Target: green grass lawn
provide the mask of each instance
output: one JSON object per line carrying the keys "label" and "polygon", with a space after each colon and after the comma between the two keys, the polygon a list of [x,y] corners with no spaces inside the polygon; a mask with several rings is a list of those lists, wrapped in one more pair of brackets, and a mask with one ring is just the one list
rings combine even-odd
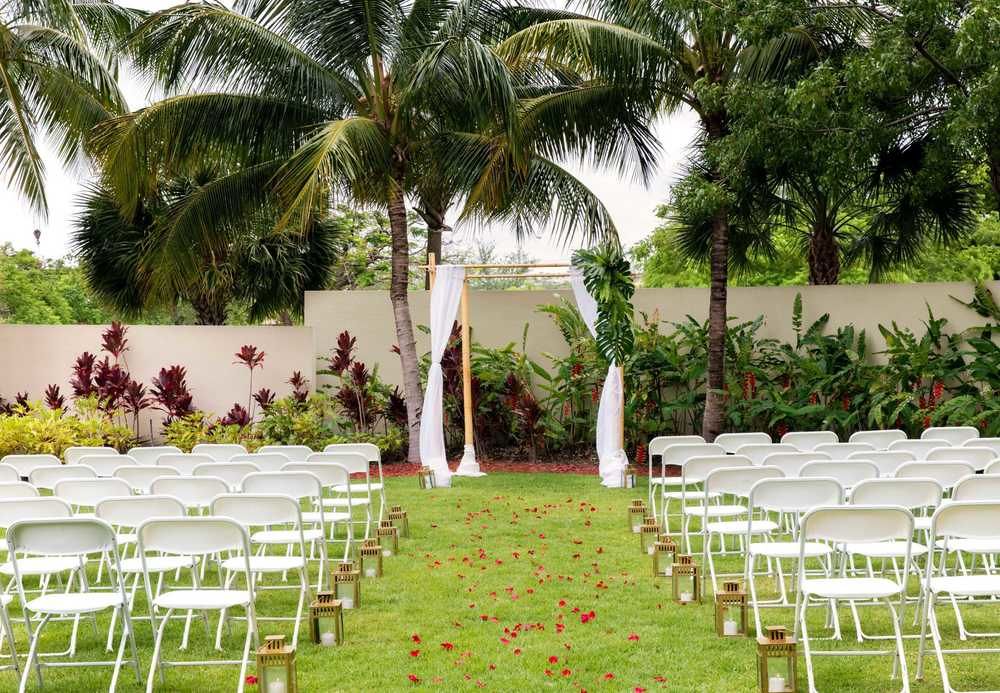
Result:
{"label": "green grass lawn", "polygon": [[[362,609],[346,613],[346,645],[326,650],[300,639],[297,659],[301,691],[391,691],[417,688],[514,690],[656,691],[755,691],[754,641],[716,638],[711,604],[680,606],[671,603],[669,585],[654,583],[648,558],[640,553],[637,536],[627,532],[625,505],[645,492],[601,489],[595,476],[498,474],[479,479],[455,479],[455,488],[421,492],[412,477],[389,481],[389,500],[408,509],[413,536],[401,544],[401,555],[387,560],[385,578],[363,582]],[[890,658],[820,659],[817,668],[820,691],[898,691],[898,681],[889,680]],[[159,691],[234,691],[237,668],[171,668]],[[953,663],[954,684],[961,688],[1000,688],[996,654]],[[106,688],[110,670],[46,670],[46,690],[83,691]],[[80,657],[102,658],[108,618],[100,618],[98,636],[88,622],[81,625]],[[262,592],[257,607],[262,615],[288,613],[295,607],[292,593]],[[189,658],[210,657],[212,647],[203,627],[195,621]],[[1000,621],[1000,605],[980,608],[969,618],[969,626],[987,627]],[[911,679],[914,691],[941,690],[936,663],[930,658],[924,683]],[[69,630],[66,624],[51,625],[43,642],[47,649],[63,648]],[[148,665],[153,643],[148,623],[138,623],[137,635],[144,668]],[[765,611],[765,623],[792,625],[790,609]],[[242,624],[235,624],[226,641],[231,657],[242,643]],[[179,622],[169,628],[167,657],[174,656],[181,627]],[[131,671],[123,670],[118,690],[140,690]],[[27,648],[18,608],[12,613],[22,654]],[[14,673],[0,671],[0,690],[15,690]],[[291,631],[288,625],[261,624],[261,635]],[[871,629],[887,632],[887,618],[870,619]],[[910,664],[915,665],[917,642],[907,641]],[[846,609],[841,622],[849,638],[853,633]],[[732,571],[739,564],[730,558],[721,567]],[[583,624],[580,614],[594,611],[595,618]],[[912,608],[906,620],[907,631],[913,633]],[[952,623],[945,609],[940,610],[946,628]],[[800,662],[800,686],[805,684],[804,666]]]}

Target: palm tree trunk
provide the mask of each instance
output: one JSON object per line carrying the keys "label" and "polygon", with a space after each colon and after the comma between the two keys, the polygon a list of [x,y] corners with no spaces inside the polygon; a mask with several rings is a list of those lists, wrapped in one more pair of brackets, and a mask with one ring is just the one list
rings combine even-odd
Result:
{"label": "palm tree trunk", "polygon": [[723,208],[716,212],[712,225],[712,242],[710,258],[710,272],[711,276],[708,333],[708,364],[706,402],[702,426],[702,434],[706,441],[711,442],[723,431],[725,416],[724,399],[727,304],[729,225],[727,209]]}
{"label": "palm tree trunk", "polygon": [[995,208],[1000,210],[1000,141],[995,146],[991,147],[988,153],[988,163],[990,184],[994,194]]}
{"label": "palm tree trunk", "polygon": [[196,324],[201,325],[224,325],[226,320],[227,314],[225,301],[209,294],[202,294],[191,298],[191,303],[196,315]]}
{"label": "palm tree trunk", "polygon": [[814,225],[810,236],[808,256],[809,268],[809,283],[813,285],[833,285],[838,283],[840,270],[839,248],[832,230],[824,220],[818,220]]}
{"label": "palm tree trunk", "polygon": [[402,367],[404,392],[406,401],[409,445],[407,458],[410,463],[419,463],[420,418],[423,398],[419,370],[419,365],[408,301],[408,282],[409,262],[408,233],[405,204],[400,181],[389,194],[388,207],[392,253],[390,287],[390,298],[393,310],[398,348]]}
{"label": "palm tree trunk", "polygon": [[[451,231],[451,227],[446,224],[445,219],[446,210],[423,202],[416,210],[427,226],[428,233],[426,251],[428,265],[432,254],[439,265],[442,261],[442,239],[444,231]],[[430,274],[428,270],[425,274],[425,289],[430,290]]]}

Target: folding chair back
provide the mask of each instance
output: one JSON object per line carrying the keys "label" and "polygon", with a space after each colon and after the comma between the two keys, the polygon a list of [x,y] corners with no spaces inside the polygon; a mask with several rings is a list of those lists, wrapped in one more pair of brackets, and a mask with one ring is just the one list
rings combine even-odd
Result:
{"label": "folding chair back", "polygon": [[771,511],[793,513],[803,513],[820,506],[835,506],[841,504],[844,496],[843,488],[836,479],[819,477],[811,478],[779,478],[763,478],[750,489],[749,508],[761,508]]}
{"label": "folding chair back", "polygon": [[835,443],[839,442],[837,434],[831,431],[792,431],[784,434],[781,438],[781,443],[791,445],[797,449],[804,451],[814,450],[819,445],[826,443]]}
{"label": "folding chair back", "polygon": [[314,452],[309,446],[301,445],[265,445],[257,449],[256,454],[279,454],[283,455],[290,461],[304,462],[310,454]]}
{"label": "folding chair back", "polygon": [[9,465],[0,464],[0,483],[8,483],[19,482],[21,478],[17,471],[13,466]]}
{"label": "folding chair back", "polygon": [[943,447],[947,447],[951,445],[947,440],[937,439],[921,439],[919,440],[908,439],[892,442],[888,448],[889,451],[903,451],[911,453],[918,460],[925,459],[927,454],[933,449]]}
{"label": "folding chair back", "polygon": [[974,441],[974,446],[979,447],[985,447],[993,450],[995,454],[995,458],[1000,459],[1000,437],[988,437],[986,438],[979,438]]}
{"label": "folding chair back", "polygon": [[233,456],[241,454],[247,454],[247,450],[243,445],[237,444],[209,443],[198,443],[192,449],[192,454],[206,455],[215,461],[225,462],[230,461]]}
{"label": "folding chair back", "polygon": [[855,461],[853,460],[868,461],[874,463],[878,469],[880,476],[887,477],[894,476],[899,466],[905,463],[915,461],[916,457],[911,453],[906,451],[899,450],[893,451],[859,452],[848,455],[848,460]]}
{"label": "folding chair back", "polygon": [[180,476],[179,471],[172,467],[156,465],[138,465],[134,466],[126,466],[116,469],[114,476],[123,480],[131,486],[134,492],[144,494],[150,493],[150,487],[153,481],[159,478]]}
{"label": "folding chair back", "polygon": [[649,442],[647,447],[650,458],[654,455],[662,455],[664,450],[669,447],[676,445],[705,445],[705,439],[699,435],[675,435],[673,436],[659,436],[652,438]]}
{"label": "folding chair back", "polygon": [[756,465],[763,465],[768,457],[774,454],[803,452],[794,446],[787,444],[773,443],[771,444],[751,444],[741,446],[735,453],[748,458]]}
{"label": "folding chair back", "polygon": [[39,467],[29,472],[28,479],[31,484],[40,489],[52,490],[57,482],[67,479],[97,479],[97,474],[91,467],[84,465],[61,466],[55,467]]}
{"label": "folding chair back", "polygon": [[997,460],[988,465],[984,472],[986,474],[1000,474],[1000,460]]}
{"label": "folding chair back", "polygon": [[831,459],[846,459],[852,454],[860,452],[875,452],[875,447],[868,443],[854,442],[839,442],[837,443],[826,443],[815,446],[815,452],[824,452],[830,455]]}
{"label": "folding chair back", "polygon": [[[230,518],[206,516],[208,517],[154,518],[144,521],[138,528],[137,533],[141,556],[151,552],[161,552],[174,555],[191,555],[204,556],[227,551],[239,551],[246,557],[250,553],[248,535],[243,526]],[[245,572],[249,576],[249,565]]]}
{"label": "folding chair back", "polygon": [[216,462],[216,460],[209,456],[204,454],[166,453],[157,457],[156,461],[156,465],[170,467],[178,471],[181,476],[193,476],[194,469],[199,465]]}
{"label": "folding chair back", "polygon": [[920,477],[933,479],[939,483],[944,490],[949,490],[963,478],[974,473],[974,469],[971,464],[960,462],[908,462],[898,468],[896,478],[905,478]]}
{"label": "folding chair back", "polygon": [[746,432],[742,433],[724,433],[716,436],[714,443],[722,447],[728,453],[736,453],[739,448],[744,445],[757,444],[770,444],[773,442],[769,433],[759,432]]}
{"label": "folding chair back", "polygon": [[369,461],[366,455],[355,452],[324,452],[320,453],[313,453],[307,458],[306,462],[316,464],[334,463],[343,466],[351,474],[363,474],[367,476],[369,472]]}
{"label": "folding chair back", "polygon": [[950,499],[955,502],[964,501],[991,501],[1000,502],[1000,474],[978,474],[963,478],[954,486]]}
{"label": "folding chair back", "polygon": [[798,477],[802,467],[807,463],[813,461],[828,461],[832,459],[830,455],[822,452],[813,451],[811,452],[784,452],[769,454],[763,461],[763,465],[769,467],[774,467],[780,469],[786,477]]}
{"label": "folding chair back", "polygon": [[974,539],[987,539],[1000,537],[1000,501],[962,501],[943,505],[935,512],[932,522],[932,536],[939,538]]}
{"label": "folding chair back", "polygon": [[923,430],[921,434],[921,439],[934,439],[947,441],[948,445],[957,446],[964,445],[980,437],[978,429],[972,426],[946,426],[944,427],[929,427]]}
{"label": "folding chair back", "polygon": [[330,462],[308,462],[300,463],[294,462],[285,465],[282,472],[307,472],[317,476],[324,488],[330,488],[349,484],[350,478],[350,471],[341,464]]}
{"label": "folding chair back", "polygon": [[881,478],[862,481],[851,492],[850,505],[890,505],[903,507],[911,510],[918,509],[932,509],[939,506],[943,495],[943,490],[940,484],[932,478],[911,477],[913,478]]}
{"label": "folding chair back", "polygon": [[163,454],[179,454],[183,452],[180,448],[173,446],[140,446],[129,449],[127,454],[135,460],[140,465],[155,465],[158,457]]}
{"label": "folding chair back", "polygon": [[105,499],[99,502],[95,509],[95,513],[97,517],[115,526],[134,528],[151,518],[166,517],[185,517],[186,511],[183,503],[175,497],[163,495],[147,495],[143,496],[131,496]]}
{"label": "folding chair back", "polygon": [[74,446],[67,448],[64,452],[64,459],[66,464],[74,464],[78,463],[82,457],[89,455],[97,455],[102,454],[111,455],[115,455],[119,454],[117,450],[113,448],[104,446]]}
{"label": "folding chair back", "polygon": [[114,473],[117,468],[125,466],[135,466],[139,464],[135,459],[127,455],[113,455],[102,454],[98,455],[84,455],[79,459],[78,464],[92,468],[98,477],[106,478],[114,476]]}
{"label": "folding chair back", "polygon": [[51,496],[46,497],[35,497],[13,498],[0,500],[0,528],[6,528],[21,520],[52,518],[70,518],[73,514],[72,508],[65,500]]}
{"label": "folding chair back", "polygon": [[247,527],[292,524],[299,530],[300,541],[304,544],[301,534],[301,514],[298,502],[293,497],[274,494],[226,494],[215,497],[211,504],[211,515],[221,517],[228,517]]}
{"label": "folding chair back", "polygon": [[913,517],[908,509],[883,505],[873,506],[852,505],[850,506],[822,507],[811,510],[803,517],[800,533],[800,541],[826,541],[836,543],[863,543],[901,540],[909,543],[913,533]]}
{"label": "folding chair back", "polygon": [[115,478],[94,478],[90,479],[68,479],[59,481],[54,485],[53,494],[63,499],[76,508],[94,508],[100,500],[111,497],[131,495],[131,486],[123,480]]}
{"label": "folding chair back", "polygon": [[873,446],[874,450],[881,451],[887,450],[890,444],[898,440],[903,440],[907,439],[907,435],[904,431],[897,429],[889,429],[885,430],[872,430],[858,431],[852,434],[849,438],[849,442],[866,443]]}
{"label": "folding chair back", "polygon": [[39,496],[37,488],[29,482],[13,481],[15,482],[0,482],[0,500],[22,498],[33,498]]}
{"label": "folding chair back", "polygon": [[[744,499],[749,498],[750,493],[755,484],[766,479],[779,479],[784,478],[783,471],[774,467],[737,466],[717,468],[709,472],[705,479],[705,493],[719,493],[732,495]],[[710,506],[706,504],[706,512]]]}
{"label": "folding chair back", "polygon": [[0,462],[0,464],[8,464],[13,467],[21,478],[27,478],[32,470],[39,467],[61,466],[62,464],[57,456],[46,454],[12,454],[4,456]]}
{"label": "folding chair back", "polygon": [[878,477],[878,470],[874,463],[854,460],[836,460],[834,461],[818,461],[810,462],[803,466],[800,472],[800,477],[827,477],[836,479],[846,490],[852,488],[859,483],[867,479],[873,479]]}
{"label": "folding chair back", "polygon": [[[29,519],[16,522],[7,529],[7,539],[9,547],[15,552],[36,555],[65,556],[80,556],[112,550],[115,546],[115,532],[107,522],[96,518],[85,518],[71,517],[65,518],[52,517]],[[17,560],[15,556],[14,561],[15,575]]]}
{"label": "folding chair back", "polygon": [[217,495],[229,493],[230,489],[226,481],[220,478],[207,476],[191,477],[180,476],[182,477],[164,477],[154,480],[150,487],[151,493],[157,495],[167,495],[176,497],[189,509],[198,510],[209,507],[212,500]]}
{"label": "folding chair back", "polygon": [[752,460],[742,455],[714,455],[708,456],[695,457],[688,460],[682,469],[682,479],[685,486],[694,483],[703,482],[711,472],[718,469],[742,467],[749,468],[753,466]]}
{"label": "folding chair back", "polygon": [[976,470],[983,470],[997,458],[996,453],[989,447],[975,447],[970,444],[969,446],[938,448],[929,451],[925,459],[929,461],[957,461],[971,463]]}
{"label": "folding chair back", "polygon": [[193,472],[193,477],[215,477],[223,479],[232,491],[238,491],[244,478],[249,474],[261,471],[256,465],[246,462],[213,462],[213,463],[198,465]]}
{"label": "folding chair back", "polygon": [[[232,458],[231,463],[250,463],[257,467],[257,471],[271,472],[280,471],[283,466],[293,460],[289,456],[282,453],[274,452],[259,452],[242,455],[237,455]],[[280,446],[268,446],[271,447],[282,447]]]}
{"label": "folding chair back", "polygon": [[690,458],[701,456],[706,456],[725,455],[725,450],[720,446],[715,444],[699,443],[678,443],[664,448],[661,453],[661,466],[674,465],[683,466]]}
{"label": "folding chair back", "polygon": [[326,445],[323,450],[324,453],[354,453],[363,455],[371,463],[376,463],[381,461],[381,453],[379,447],[371,443],[339,443]]}

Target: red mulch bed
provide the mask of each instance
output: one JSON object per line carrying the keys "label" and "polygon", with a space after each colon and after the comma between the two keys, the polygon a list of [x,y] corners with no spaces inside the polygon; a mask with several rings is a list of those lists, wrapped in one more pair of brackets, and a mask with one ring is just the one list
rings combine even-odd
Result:
{"label": "red mulch bed", "polygon": [[[495,472],[512,473],[547,473],[589,475],[595,475],[597,471],[597,462],[593,458],[572,460],[563,458],[550,461],[541,461],[531,462],[513,459],[479,460],[480,468],[487,473]],[[383,472],[385,476],[416,476],[419,470],[419,465],[407,463],[393,463],[383,465]],[[646,476],[648,469],[646,465],[638,465],[636,471],[641,476]],[[450,463],[451,470],[457,469],[457,461]],[[668,477],[673,470],[668,468]]]}

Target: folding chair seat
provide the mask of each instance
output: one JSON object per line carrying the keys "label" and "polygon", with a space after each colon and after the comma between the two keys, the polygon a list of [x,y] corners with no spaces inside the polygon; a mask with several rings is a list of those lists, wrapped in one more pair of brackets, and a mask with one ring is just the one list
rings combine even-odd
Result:
{"label": "folding chair seat", "polygon": [[156,466],[160,466],[169,467],[175,470],[182,476],[188,477],[193,476],[195,467],[204,464],[209,464],[217,461],[205,454],[165,453],[157,457],[155,462]]}
{"label": "folding chair seat", "polygon": [[27,476],[29,483],[39,489],[51,491],[59,481],[67,479],[97,479],[97,474],[90,466],[78,464],[76,465],[61,465],[57,467],[50,467],[46,466],[33,469]]}
{"label": "folding chair seat", "polygon": [[907,439],[895,441],[889,445],[888,451],[902,451],[912,453],[917,461],[925,459],[927,454],[933,449],[943,447],[948,447],[951,445],[948,440],[936,439]]}
{"label": "folding chair seat", "polygon": [[223,479],[228,485],[230,490],[236,492],[240,490],[243,479],[249,474],[261,471],[256,465],[248,462],[215,462],[207,464],[198,465],[193,471],[193,477],[215,477]]}
{"label": "folding chair seat", "polygon": [[[955,693],[945,655],[966,655],[980,654],[995,655],[988,661],[995,662],[999,647],[976,648],[963,647],[958,649],[944,647],[937,615],[938,601],[944,599],[950,602],[955,615],[960,639],[964,641],[970,638],[997,638],[1000,632],[973,632],[966,629],[960,606],[974,606],[989,602],[992,606],[1000,596],[1000,575],[995,572],[951,574],[948,561],[928,561],[923,578],[924,598],[917,666],[917,678],[922,680],[926,647],[927,631],[929,627],[945,693]],[[957,501],[938,508],[933,517],[931,535],[938,545],[951,547],[955,541],[977,541],[1000,542],[1000,501]]]}
{"label": "folding chair seat", "polygon": [[837,434],[831,431],[792,431],[784,434],[781,438],[780,443],[790,445],[802,451],[808,451],[813,450],[819,445],[829,443],[835,443],[839,442]]}
{"label": "folding chair seat", "polygon": [[780,469],[783,473],[785,477],[799,477],[801,469],[806,463],[814,461],[830,461],[832,458],[827,454],[823,452],[812,451],[810,452],[781,452],[771,454],[764,458],[763,462],[763,466],[774,467]]}
{"label": "folding chair seat", "polygon": [[764,432],[745,432],[741,433],[726,433],[720,434],[715,438],[714,443],[722,447],[726,453],[735,454],[740,447],[751,444],[770,444],[773,442],[770,435]]}
{"label": "folding chair seat", "polygon": [[[810,692],[817,690],[812,659],[817,656],[889,655],[894,657],[893,673],[899,672],[903,691],[910,690],[901,627],[905,604],[905,587],[909,577],[911,558],[908,548],[904,552],[903,567],[899,578],[846,576],[811,578],[805,572],[805,560],[800,560],[798,568],[798,592],[796,606],[796,636],[800,633]],[[912,514],[904,508],[887,506],[856,506],[817,507],[803,516],[799,535],[800,547],[811,541],[821,541],[839,545],[894,541],[910,542],[914,531]],[[890,650],[851,650],[814,651],[808,627],[807,607],[811,601],[827,602],[835,610],[837,602],[845,600],[855,605],[860,602],[876,602],[886,607],[891,617],[895,647]]]}
{"label": "folding chair seat", "polygon": [[878,478],[878,469],[873,463],[859,460],[836,460],[832,461],[818,461],[810,462],[803,466],[800,472],[800,477],[824,477],[836,479],[847,492],[863,480]]}
{"label": "folding chair seat", "polygon": [[151,485],[156,479],[164,477],[176,477],[181,475],[178,470],[171,467],[156,465],[137,465],[119,467],[115,472],[114,477],[121,479],[130,485],[134,493],[141,494],[149,494]]}
{"label": "folding chair seat", "polygon": [[113,454],[115,455],[101,454],[95,455],[84,455],[79,458],[77,465],[87,466],[94,470],[97,476],[102,478],[113,477],[116,469],[123,466],[137,466],[138,462],[133,458],[127,455]]}
{"label": "folding chair seat", "polygon": [[888,429],[884,430],[869,430],[853,432],[849,438],[849,442],[854,443],[866,443],[870,445],[877,451],[883,451],[887,450],[890,444],[898,440],[907,440],[907,435],[904,431],[897,429]]}
{"label": "folding chair seat", "polygon": [[972,426],[946,426],[942,427],[929,427],[923,430],[921,434],[921,439],[929,439],[942,440],[946,441],[948,446],[960,446],[968,444],[972,441],[979,438],[979,433],[978,429]]}
{"label": "folding chair seat", "polygon": [[[314,452],[310,447],[303,445],[265,445],[257,449],[256,454],[280,454],[285,456],[288,461],[297,462],[305,462],[309,455]],[[272,471],[266,469],[261,471]]]}
{"label": "folding chair seat", "polygon": [[209,457],[214,461],[223,462],[229,462],[233,456],[247,454],[247,450],[243,445],[237,444],[211,443],[198,443],[192,449],[192,454],[205,455]]}
{"label": "folding chair seat", "polygon": [[[110,591],[92,591],[87,589],[83,569],[89,554],[109,555],[116,564],[118,553],[114,530],[107,523],[95,518],[50,518],[18,521],[8,528],[7,539],[12,559],[14,578],[30,638],[28,653],[18,692],[24,692],[33,667],[41,687],[43,668],[49,666],[72,666],[67,662],[49,662],[39,656],[38,645],[43,628],[54,618],[85,615],[109,610],[122,615],[122,632],[115,661],[79,662],[75,666],[113,666],[109,690],[114,692],[125,653],[126,641],[131,649],[131,660],[137,681],[141,681],[138,655],[125,592],[118,570],[113,570],[118,579]],[[33,555],[56,556],[75,561],[79,569],[80,580],[78,589],[59,592],[30,597],[24,587],[22,566],[28,559],[18,555]],[[40,619],[32,630],[32,618]]]}
{"label": "folding chair seat", "polygon": [[[235,456],[229,461],[232,463],[250,463],[257,467],[257,471],[268,472],[273,472],[280,471],[284,465],[292,461],[291,457],[285,454],[277,452],[259,452]],[[263,446],[266,447],[284,447],[282,446]]]}
{"label": "folding chair seat", "polygon": [[969,446],[938,448],[929,451],[925,459],[929,461],[951,461],[966,462],[970,464],[977,470],[983,470],[997,458],[996,453],[989,447],[974,447],[970,444]]}
{"label": "folding chair seat", "polygon": [[163,445],[165,446],[138,446],[129,449],[126,454],[134,459],[139,465],[146,466],[156,465],[158,457],[163,454],[181,454],[182,450],[175,446]]}
{"label": "folding chair seat", "polygon": [[773,454],[784,453],[796,453],[802,451],[792,445],[780,443],[770,443],[768,444],[749,444],[741,446],[735,454],[749,458],[753,464],[759,466],[764,464],[766,459]]}
{"label": "folding chair seat", "polygon": [[835,443],[824,443],[816,446],[813,451],[827,453],[831,459],[846,459],[854,453],[875,452],[875,447],[869,443],[857,442],[839,442]]}
{"label": "folding chair seat", "polygon": [[229,486],[226,481],[218,477],[202,476],[181,476],[179,477],[162,477],[153,481],[150,487],[152,494],[173,496],[181,501],[189,512],[200,513],[209,508],[213,499],[218,495],[230,493]]}
{"label": "folding chair seat", "polygon": [[82,457],[89,455],[115,455],[119,454],[117,450],[113,448],[104,446],[74,446],[66,449],[62,455],[67,465],[75,464],[79,463]]}
{"label": "folding chair seat", "polygon": [[[144,566],[144,580],[148,601],[152,605],[150,615],[157,630],[146,689],[147,693],[152,693],[157,674],[165,682],[163,668],[173,666],[239,665],[240,670],[236,680],[237,693],[242,693],[245,685],[251,642],[259,640],[254,614],[254,585],[249,565],[250,547],[246,530],[236,520],[220,517],[184,517],[180,518],[156,518],[145,521],[137,528],[139,556],[144,560],[151,554],[191,556],[204,561],[217,554],[228,554],[242,556],[244,560],[238,571],[233,567],[234,580],[241,577],[244,589],[234,588],[234,583],[216,588],[195,585],[188,589],[167,587],[159,594],[154,594],[152,574]],[[222,611],[241,607],[246,612],[247,626],[241,658],[233,660],[171,661],[162,660],[162,648],[166,626],[174,611]]]}
{"label": "folding chair seat", "polygon": [[9,465],[15,469],[21,479],[27,479],[31,471],[39,467],[43,467],[63,466],[58,457],[47,454],[12,454],[4,456],[0,461],[0,464]]}
{"label": "folding chair seat", "polygon": [[916,457],[912,453],[901,450],[894,451],[856,452],[848,456],[848,461],[866,461],[871,462],[876,465],[880,477],[891,477],[895,476],[896,470],[903,464],[909,462],[916,461]]}

